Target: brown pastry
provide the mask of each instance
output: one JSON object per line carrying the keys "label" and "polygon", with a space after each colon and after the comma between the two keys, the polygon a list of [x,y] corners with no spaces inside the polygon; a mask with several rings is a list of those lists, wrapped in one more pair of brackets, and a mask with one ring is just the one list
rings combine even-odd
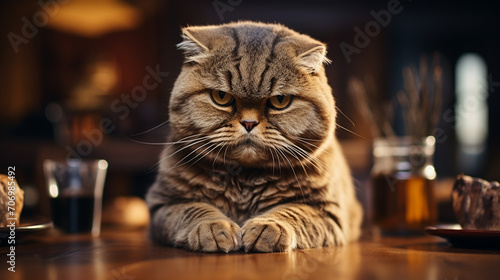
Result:
{"label": "brown pastry", "polygon": [[[19,186],[15,179],[11,180],[7,175],[0,174],[0,227],[4,227],[8,226],[14,221],[16,225],[20,225],[20,215],[23,207],[24,201],[24,192]],[[15,199],[11,200],[13,190],[14,192]],[[14,203],[9,201],[16,201]]]}
{"label": "brown pastry", "polygon": [[474,178],[464,175],[459,175],[454,185],[452,192],[453,205],[454,211],[461,226],[465,229],[498,230],[500,230],[500,184],[497,182],[488,182],[479,178]]}

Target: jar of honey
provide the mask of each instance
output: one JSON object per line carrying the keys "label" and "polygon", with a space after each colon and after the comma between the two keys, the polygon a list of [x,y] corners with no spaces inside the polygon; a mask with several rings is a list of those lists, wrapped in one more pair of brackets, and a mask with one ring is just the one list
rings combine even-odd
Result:
{"label": "jar of honey", "polygon": [[437,219],[437,206],[434,194],[434,185],[436,174],[433,162],[433,157],[435,149],[435,138],[431,136],[423,138],[405,137],[381,138],[374,140],[373,153],[374,164],[371,175],[373,204],[372,219],[375,226],[379,227],[384,233],[411,233],[422,232],[426,226],[435,224]]}

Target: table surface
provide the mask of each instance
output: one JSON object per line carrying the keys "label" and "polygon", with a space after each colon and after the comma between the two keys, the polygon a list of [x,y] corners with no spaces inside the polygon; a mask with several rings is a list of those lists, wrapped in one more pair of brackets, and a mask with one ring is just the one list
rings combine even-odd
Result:
{"label": "table surface", "polygon": [[147,238],[144,230],[106,229],[97,239],[85,234],[75,235],[65,235],[55,231],[18,240],[15,250],[15,273],[8,271],[6,261],[10,247],[0,247],[0,279],[86,279],[140,280],[147,279],[292,279],[300,280],[311,279],[425,279],[448,280],[479,279],[500,279],[500,251],[456,248],[449,245],[442,239],[430,236],[366,238],[358,242],[343,247],[300,250],[288,253],[250,254],[241,253],[219,254],[196,253],[177,248],[164,247],[152,244]]}

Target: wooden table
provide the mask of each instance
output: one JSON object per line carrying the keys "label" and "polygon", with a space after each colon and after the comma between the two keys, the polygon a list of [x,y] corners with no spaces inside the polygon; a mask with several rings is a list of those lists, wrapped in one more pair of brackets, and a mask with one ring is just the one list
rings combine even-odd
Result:
{"label": "wooden table", "polygon": [[8,271],[6,261],[9,247],[0,247],[0,280],[33,279],[86,279],[140,280],[147,279],[291,279],[299,280],[312,279],[395,279],[401,280],[414,279],[449,280],[478,279],[500,279],[500,251],[452,248],[441,238],[426,236],[390,238],[373,238],[339,248],[325,248],[297,251],[289,253],[255,254],[234,253],[226,254],[209,254],[189,252],[181,249],[157,246],[150,243],[143,230],[106,229],[98,239],[87,235],[66,235],[54,233],[27,239],[16,245],[16,273]]}

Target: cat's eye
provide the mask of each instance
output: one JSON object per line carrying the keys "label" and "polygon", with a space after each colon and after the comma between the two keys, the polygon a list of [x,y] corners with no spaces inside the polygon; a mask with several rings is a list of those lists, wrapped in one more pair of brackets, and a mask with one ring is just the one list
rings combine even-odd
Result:
{"label": "cat's eye", "polygon": [[272,96],[272,97],[268,99],[268,105],[272,108],[276,110],[282,110],[287,108],[291,104],[292,100],[292,96],[288,95],[275,95],[277,96]]}
{"label": "cat's eye", "polygon": [[211,90],[211,94],[210,95],[213,102],[218,105],[224,107],[230,106],[233,102],[234,101],[234,97],[230,94],[226,92],[218,90]]}

